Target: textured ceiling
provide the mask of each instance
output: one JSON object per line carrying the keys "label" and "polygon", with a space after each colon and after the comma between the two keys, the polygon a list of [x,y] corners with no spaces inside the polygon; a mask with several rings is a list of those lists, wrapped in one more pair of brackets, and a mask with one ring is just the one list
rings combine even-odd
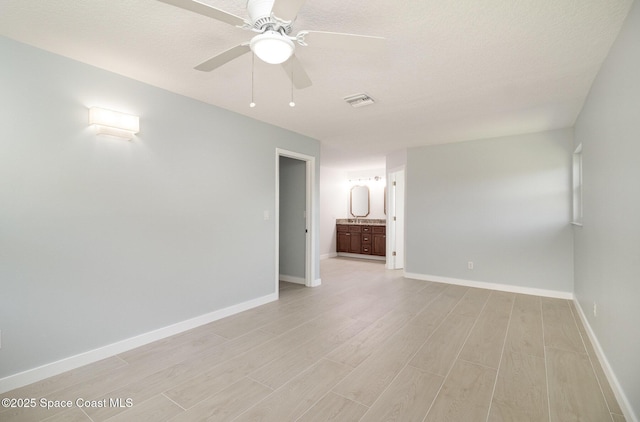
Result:
{"label": "textured ceiling", "polygon": [[[388,39],[386,52],[356,53],[310,46],[297,48],[296,53],[314,83],[311,87],[293,92],[297,107],[288,107],[292,87],[282,68],[255,60],[255,108],[248,108],[251,97],[251,55],[245,55],[209,73],[192,70],[194,66],[226,49],[250,39],[253,33],[153,0],[0,0],[0,33],[7,37],[316,138],[322,142],[322,164],[353,169],[382,166],[385,153],[408,147],[533,132],[572,126],[597,72],[625,18],[633,0],[403,0],[307,0],[299,13],[293,32],[305,29],[383,36]],[[245,18],[245,0],[201,0],[208,4]],[[364,91],[377,100],[374,106],[354,109],[344,102],[343,97]]]}

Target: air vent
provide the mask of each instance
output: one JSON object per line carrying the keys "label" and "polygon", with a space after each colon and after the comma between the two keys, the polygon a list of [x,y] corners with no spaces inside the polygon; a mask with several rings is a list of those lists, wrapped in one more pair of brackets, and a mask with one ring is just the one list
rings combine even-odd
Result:
{"label": "air vent", "polygon": [[357,94],[346,97],[343,99],[354,108],[362,107],[374,104],[375,100],[367,94],[361,93],[362,94]]}

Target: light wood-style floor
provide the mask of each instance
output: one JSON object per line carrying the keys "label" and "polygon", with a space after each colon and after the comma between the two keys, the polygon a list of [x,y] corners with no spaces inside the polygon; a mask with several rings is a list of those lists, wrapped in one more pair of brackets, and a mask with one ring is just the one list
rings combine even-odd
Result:
{"label": "light wood-style floor", "polygon": [[[507,421],[572,421],[625,421],[573,306],[569,301],[404,279],[399,272],[384,270],[384,263],[338,258],[321,261],[322,287],[307,288],[282,282],[280,300],[60,375],[2,395],[8,397],[59,400],[107,400],[107,407],[58,409],[0,409],[0,421],[230,421]],[[131,399],[133,407],[108,407],[111,399]]]}

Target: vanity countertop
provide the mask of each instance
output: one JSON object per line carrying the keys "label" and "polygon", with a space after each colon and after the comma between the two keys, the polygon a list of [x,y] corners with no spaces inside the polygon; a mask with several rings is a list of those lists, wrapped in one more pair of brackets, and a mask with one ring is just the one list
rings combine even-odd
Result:
{"label": "vanity countertop", "polygon": [[382,226],[386,226],[386,219],[380,219],[352,218],[345,218],[341,219],[336,219],[336,224],[356,224],[361,225]]}

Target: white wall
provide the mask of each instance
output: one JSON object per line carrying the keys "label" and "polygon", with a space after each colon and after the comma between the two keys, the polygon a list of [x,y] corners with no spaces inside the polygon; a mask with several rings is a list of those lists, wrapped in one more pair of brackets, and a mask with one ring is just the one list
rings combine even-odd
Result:
{"label": "white wall", "polygon": [[407,160],[407,149],[398,150],[390,153],[386,156],[386,171],[391,172],[401,170],[405,168]]}
{"label": "white wall", "polygon": [[[275,220],[263,218],[264,211],[275,213],[275,152],[278,147],[319,158],[319,144],[315,140],[0,37],[0,93],[0,282],[1,378],[246,301],[274,294],[275,260]],[[141,115],[141,133],[131,142],[97,137],[87,125],[87,107],[96,105]]]}
{"label": "white wall", "polygon": [[[636,421],[640,415],[640,308],[637,301],[640,297],[640,6],[635,2],[621,31],[595,81],[575,126],[575,143],[583,145],[583,227],[574,227],[575,251],[575,294],[626,397],[627,406],[631,407]],[[592,311],[594,302],[597,303],[597,318]]]}
{"label": "white wall", "polygon": [[[406,180],[406,273],[555,291],[570,294],[573,290],[573,255],[570,221],[570,169],[573,137],[571,129],[541,133],[408,149]],[[475,268],[469,271],[467,264],[471,260]]]}
{"label": "white wall", "polygon": [[347,218],[347,209],[345,206],[345,199],[348,195],[347,173],[339,169],[324,167],[320,167],[320,257],[325,258],[336,256],[336,219],[341,218]]}

